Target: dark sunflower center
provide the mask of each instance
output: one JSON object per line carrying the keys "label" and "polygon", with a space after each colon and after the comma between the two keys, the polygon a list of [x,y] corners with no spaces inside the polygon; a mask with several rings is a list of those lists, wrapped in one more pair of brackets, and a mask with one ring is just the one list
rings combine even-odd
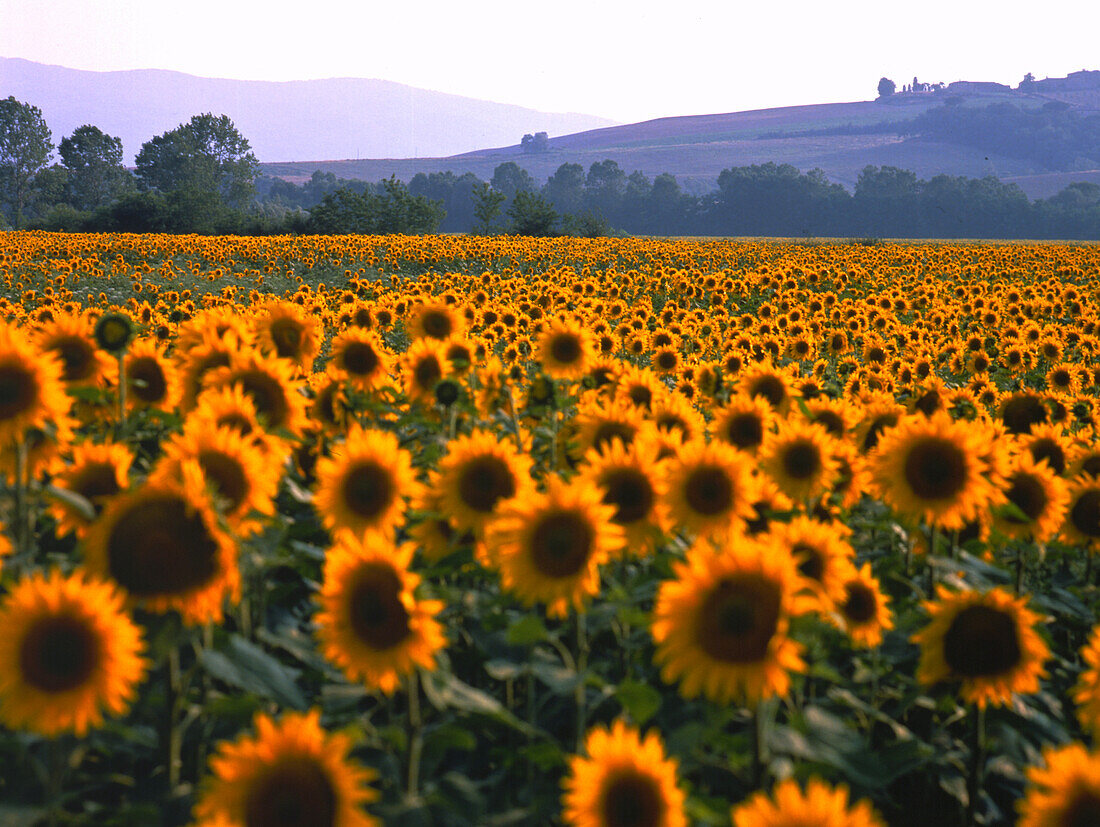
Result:
{"label": "dark sunflower center", "polygon": [[1070,385],[1072,380],[1071,374],[1067,371],[1063,369],[1059,369],[1052,374],[1052,378],[1056,386],[1065,388]]}
{"label": "dark sunflower center", "polygon": [[824,410],[816,413],[814,418],[814,422],[820,424],[831,434],[838,437],[843,437],[845,428],[844,422],[840,415],[834,411],[828,410]]}
{"label": "dark sunflower center", "polygon": [[911,447],[905,460],[903,472],[906,482],[917,497],[923,500],[950,500],[966,487],[968,464],[965,452],[949,439],[932,436],[919,440]]}
{"label": "dark sunflower center", "polygon": [[943,641],[945,661],[954,674],[969,678],[985,677],[999,675],[1010,670],[1020,662],[1021,653],[1016,623],[1009,614],[987,606],[975,605],[964,609],[958,613],[945,634]]}
{"label": "dark sunflower center", "polygon": [[58,355],[62,363],[62,379],[67,382],[82,381],[91,377],[94,364],[94,350],[89,342],[77,336],[63,338],[53,343],[49,349]]}
{"label": "dark sunflower center", "polygon": [[655,493],[648,477],[639,470],[632,468],[617,468],[604,475],[601,482],[606,491],[602,502],[616,506],[617,511],[612,521],[622,525],[628,525],[643,519],[648,515],[654,503]]}
{"label": "dark sunflower center", "polygon": [[585,567],[592,551],[595,535],[591,526],[582,514],[567,511],[549,514],[539,522],[532,535],[531,548],[534,565],[540,573],[552,578],[564,578],[576,575]]}
{"label": "dark sunflower center", "polygon": [[389,470],[378,464],[368,461],[356,465],[345,475],[342,493],[343,505],[359,517],[369,519],[377,516],[392,505],[396,492],[394,482]]}
{"label": "dark sunflower center", "polygon": [[782,451],[782,463],[785,474],[791,479],[800,480],[810,480],[821,471],[823,464],[820,448],[810,440],[800,439],[793,442]]}
{"label": "dark sunflower center", "polygon": [[730,418],[725,430],[726,436],[730,443],[741,449],[751,449],[760,445],[764,438],[764,425],[760,416],[755,413],[740,413]]}
{"label": "dark sunflower center", "polygon": [[846,584],[846,598],[841,608],[844,616],[851,622],[858,625],[871,621],[875,616],[877,609],[877,602],[874,592],[868,587],[862,583],[854,582]]}
{"label": "dark sunflower center", "polygon": [[628,770],[619,772],[606,781],[601,806],[601,823],[609,827],[658,827],[662,823],[664,812],[664,802],[655,779]]}
{"label": "dark sunflower center", "polygon": [[935,390],[930,390],[917,399],[914,408],[923,414],[930,416],[941,407],[941,398],[939,392]]}
{"label": "dark sunflower center", "polygon": [[579,339],[574,333],[559,333],[552,338],[549,349],[551,357],[559,364],[570,365],[578,361],[582,355],[582,347]]}
{"label": "dark sunflower center", "polygon": [[1046,492],[1041,480],[1031,474],[1021,473],[1013,477],[1007,495],[1008,499],[1023,513],[1026,519],[1010,514],[1006,518],[1008,522],[1020,524],[1032,522],[1038,519],[1043,513],[1047,506],[1048,500]]}
{"label": "dark sunflower center", "polygon": [[593,447],[599,449],[611,443],[613,439],[620,439],[624,446],[629,446],[633,441],[636,431],[636,426],[624,422],[610,421],[600,422],[593,437]]}
{"label": "dark sunflower center", "polygon": [[877,445],[881,434],[887,429],[895,426],[898,421],[898,416],[895,412],[878,416],[870,424],[867,434],[862,443],[862,449],[865,454],[874,449]]}
{"label": "dark sunflower center", "polygon": [[401,599],[402,584],[396,573],[390,568],[381,564],[367,564],[359,571],[349,591],[349,623],[356,636],[375,650],[389,649],[401,643],[409,634],[409,615]]}
{"label": "dark sunflower center", "polygon": [[516,481],[508,464],[499,457],[490,455],[477,457],[469,461],[463,466],[458,479],[458,489],[459,497],[464,504],[475,511],[484,514],[491,513],[499,501],[514,496],[516,491]]}
{"label": "dark sunflower center", "polygon": [[424,332],[428,337],[441,340],[446,339],[453,332],[453,325],[450,316],[446,313],[438,311],[427,311],[421,317],[421,326]]}
{"label": "dark sunflower center", "polygon": [[60,615],[47,617],[33,624],[26,635],[19,650],[19,662],[21,675],[28,684],[43,692],[65,692],[83,684],[95,670],[100,658],[98,637],[85,622],[71,616]]}
{"label": "dark sunflower center", "polygon": [[216,421],[216,425],[224,427],[228,427],[244,436],[249,435],[253,429],[252,422],[241,413],[231,412],[221,416]]}
{"label": "dark sunflower center", "polygon": [[752,383],[749,392],[752,397],[762,397],[774,408],[781,406],[787,397],[786,387],[780,378],[772,375],[766,375],[758,378]]}
{"label": "dark sunflower center", "polygon": [[288,318],[282,318],[273,322],[270,326],[270,336],[275,346],[277,355],[283,358],[296,359],[300,356],[304,335],[302,325],[296,320]]}
{"label": "dark sunflower center", "polygon": [[662,350],[657,357],[657,366],[662,370],[670,370],[676,366],[678,359],[675,352],[667,350]]}
{"label": "dark sunflower center", "polygon": [[198,512],[194,511],[188,502],[173,494],[165,494],[156,498],[140,499],[134,502],[119,516],[107,540],[107,556],[110,575],[130,593],[140,598],[179,594],[201,587],[210,581],[218,572],[218,547]]}
{"label": "dark sunflower center", "polygon": [[792,549],[792,555],[798,562],[798,569],[803,576],[818,582],[822,581],[825,569],[825,558],[819,549],[807,544],[797,543]]}
{"label": "dark sunflower center", "polygon": [[369,376],[378,368],[379,359],[373,347],[363,342],[351,342],[344,348],[342,357],[344,368],[351,374],[361,376]]}
{"label": "dark sunflower center", "polygon": [[338,804],[337,793],[326,769],[313,757],[292,755],[282,758],[273,766],[265,770],[249,791],[244,806],[244,822],[247,827],[333,827],[337,824]]}
{"label": "dark sunflower center", "polygon": [[127,378],[128,392],[134,397],[146,404],[155,404],[163,400],[167,393],[167,380],[162,369],[155,359],[147,357],[140,357],[131,360],[127,366]]}
{"label": "dark sunflower center", "polygon": [[34,405],[38,391],[38,384],[33,373],[17,365],[2,365],[0,369],[0,421],[16,417]]}
{"label": "dark sunflower center", "polygon": [[1046,422],[1049,414],[1038,396],[1031,394],[1023,394],[1012,397],[1006,401],[1002,411],[1002,420],[1009,432],[1013,434],[1027,434],[1033,425]]}
{"label": "dark sunflower center", "polygon": [[688,506],[693,512],[710,517],[729,511],[734,503],[734,488],[732,480],[722,467],[704,465],[690,471],[684,485],[684,495]]}
{"label": "dark sunflower center", "polygon": [[205,478],[215,491],[215,495],[224,501],[226,512],[231,514],[243,503],[250,490],[249,481],[239,460],[220,451],[204,450],[199,453],[198,459]]}
{"label": "dark sunflower center", "polygon": [[1070,511],[1070,519],[1075,529],[1081,534],[1090,538],[1100,537],[1100,490],[1088,489],[1077,498]]}
{"label": "dark sunflower center", "polygon": [[265,372],[258,370],[247,370],[234,377],[234,381],[240,384],[246,395],[252,399],[258,414],[266,423],[268,428],[276,430],[286,425],[290,412],[285,390],[276,378]]}
{"label": "dark sunflower center", "polygon": [[705,598],[699,612],[697,634],[699,645],[711,658],[732,663],[745,663],[759,661],[767,656],[770,642],[777,630],[780,616],[781,594],[777,585],[760,574],[749,574],[725,578]]}
{"label": "dark sunflower center", "polygon": [[1056,474],[1060,475],[1064,472],[1066,465],[1066,454],[1063,448],[1056,440],[1048,438],[1042,438],[1032,442],[1029,446],[1029,450],[1036,463],[1045,459],[1050,467]]}
{"label": "dark sunflower center", "polygon": [[1100,796],[1091,790],[1086,788],[1078,791],[1069,801],[1056,823],[1062,827],[1093,827],[1100,823]]}
{"label": "dark sunflower center", "polygon": [[435,384],[442,376],[442,367],[434,354],[421,359],[415,366],[414,373],[414,380],[417,387],[424,390],[431,390]]}
{"label": "dark sunflower center", "polygon": [[103,499],[107,498],[116,494],[120,491],[115,470],[109,463],[89,463],[83,467],[70,484],[70,490],[81,495],[95,506],[101,507]]}

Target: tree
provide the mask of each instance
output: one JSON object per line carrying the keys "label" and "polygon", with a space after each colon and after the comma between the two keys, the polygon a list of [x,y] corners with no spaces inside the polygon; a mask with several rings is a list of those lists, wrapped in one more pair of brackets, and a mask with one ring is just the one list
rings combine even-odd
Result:
{"label": "tree", "polygon": [[522,191],[517,193],[507,212],[511,222],[508,230],[510,234],[542,237],[555,235],[560,217],[551,204],[540,195],[529,191]]}
{"label": "tree", "polygon": [[38,172],[46,166],[52,152],[52,135],[37,107],[17,101],[12,95],[0,101],[0,205],[6,206],[16,229],[24,225],[24,210],[31,198],[33,181]]}
{"label": "tree", "polygon": [[889,97],[895,93],[896,89],[896,84],[891,80],[883,76],[878,83],[877,89],[878,95],[881,98]]}
{"label": "tree", "polygon": [[576,213],[581,209],[584,197],[585,175],[583,167],[576,163],[563,163],[547,181],[544,190],[544,194],[559,211],[566,213]]}
{"label": "tree", "polygon": [[549,141],[547,132],[538,132],[533,134],[525,134],[521,141],[521,148],[524,153],[541,153],[549,151]]}
{"label": "tree", "polygon": [[192,117],[190,121],[145,143],[136,159],[136,173],[144,187],[166,193],[185,190],[216,192],[227,205],[238,207],[246,205],[255,192],[255,180],[258,170],[258,162],[247,141],[238,131],[228,116],[206,113]]}
{"label": "tree", "polygon": [[518,193],[536,190],[536,183],[529,173],[514,162],[509,161],[498,165],[495,169],[490,183],[495,190],[503,193],[510,202]]}
{"label": "tree", "polygon": [[477,220],[477,232],[487,233],[491,225],[501,212],[501,208],[506,198],[505,194],[494,189],[487,183],[482,182],[475,187],[473,192],[474,204],[474,214]]}
{"label": "tree", "polygon": [[123,146],[120,138],[107,135],[93,125],[85,125],[76,129],[71,136],[63,139],[58,148],[64,166],[68,171],[68,190],[70,203],[79,210],[90,210],[113,201],[129,188],[132,179],[123,166]]}

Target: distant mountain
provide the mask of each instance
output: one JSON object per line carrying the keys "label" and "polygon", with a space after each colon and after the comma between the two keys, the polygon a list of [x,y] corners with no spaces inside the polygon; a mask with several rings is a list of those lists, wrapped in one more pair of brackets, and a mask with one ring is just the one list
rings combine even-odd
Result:
{"label": "distant mountain", "polygon": [[299,183],[317,169],[345,178],[375,181],[394,175],[408,182],[417,172],[452,171],[458,174],[470,172],[487,181],[498,164],[514,160],[541,183],[563,163],[580,163],[586,170],[594,162],[612,158],[627,174],[637,169],[651,178],[665,172],[673,174],[686,190],[700,192],[713,188],[721,169],[769,162],[790,164],[804,171],[820,167],[830,179],[852,188],[865,165],[889,165],[911,170],[924,180],[942,174],[972,177],[994,176],[1018,183],[1031,197],[1045,196],[1068,180],[1097,180],[1098,170],[1054,170],[1027,160],[955,142],[899,135],[888,124],[911,120],[950,101],[954,106],[981,107],[1004,102],[1029,110],[1056,102],[1087,115],[1100,112],[1100,72],[1079,72],[1066,78],[1038,80],[1024,90],[993,83],[957,82],[935,92],[900,93],[875,101],[808,105],[729,113],[681,116],[599,128],[553,138],[546,153],[526,154],[518,144],[437,158],[353,160],[264,165],[263,172]]}
{"label": "distant mountain", "polygon": [[42,64],[15,58],[0,58],[0,99],[10,95],[40,108],[57,144],[82,124],[91,124],[122,139],[127,163],[131,163],[141,144],[205,111],[229,116],[262,162],[325,158],[446,156],[488,146],[516,143],[524,134],[544,131],[554,136],[610,125],[612,120],[581,114],[557,114],[420,89],[384,80],[347,78],[284,82],[248,81],[202,78],[167,70],[92,72]]}

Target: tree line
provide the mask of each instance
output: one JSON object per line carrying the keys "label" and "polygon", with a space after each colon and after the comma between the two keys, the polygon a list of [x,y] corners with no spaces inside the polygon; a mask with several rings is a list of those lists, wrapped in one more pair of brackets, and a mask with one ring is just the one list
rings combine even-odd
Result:
{"label": "tree line", "polygon": [[593,162],[586,170],[578,163],[564,163],[541,184],[514,160],[499,164],[487,182],[470,173],[417,173],[407,184],[394,178],[374,183],[346,180],[318,170],[301,185],[262,175],[249,144],[226,115],[201,114],[143,144],[131,171],[124,167],[121,140],[86,124],[58,144],[59,161],[51,163],[52,137],[38,109],[10,98],[0,101],[0,226],[77,231],[189,232],[209,234],[459,232],[594,236],[613,234],[819,237],[1040,238],[1100,239],[1100,185],[1073,183],[1051,198],[1031,201],[1019,188],[993,177],[973,178],[939,175],[925,181],[900,168],[867,166],[860,174],[852,192],[828,180],[821,170],[803,172],[790,165],[769,163],[722,170],[714,190],[701,195],[685,192],[671,174],[626,173],[613,159]]}

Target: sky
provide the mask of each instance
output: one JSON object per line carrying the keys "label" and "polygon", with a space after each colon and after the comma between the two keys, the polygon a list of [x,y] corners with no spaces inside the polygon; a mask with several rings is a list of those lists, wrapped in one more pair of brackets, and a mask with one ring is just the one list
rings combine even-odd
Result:
{"label": "sky", "polygon": [[628,123],[657,117],[872,99],[880,76],[891,77],[899,86],[917,76],[921,81],[987,80],[1016,85],[1028,71],[1040,78],[1100,67],[1096,33],[1100,28],[1100,4],[1090,0],[970,2],[966,0],[925,0],[919,3],[779,1],[754,3],[652,0],[494,0],[377,2],[203,0],[0,0],[0,55],[88,70],[169,69],[206,77],[276,81],[347,77],[379,78],[428,89],[555,112],[579,112]]}

